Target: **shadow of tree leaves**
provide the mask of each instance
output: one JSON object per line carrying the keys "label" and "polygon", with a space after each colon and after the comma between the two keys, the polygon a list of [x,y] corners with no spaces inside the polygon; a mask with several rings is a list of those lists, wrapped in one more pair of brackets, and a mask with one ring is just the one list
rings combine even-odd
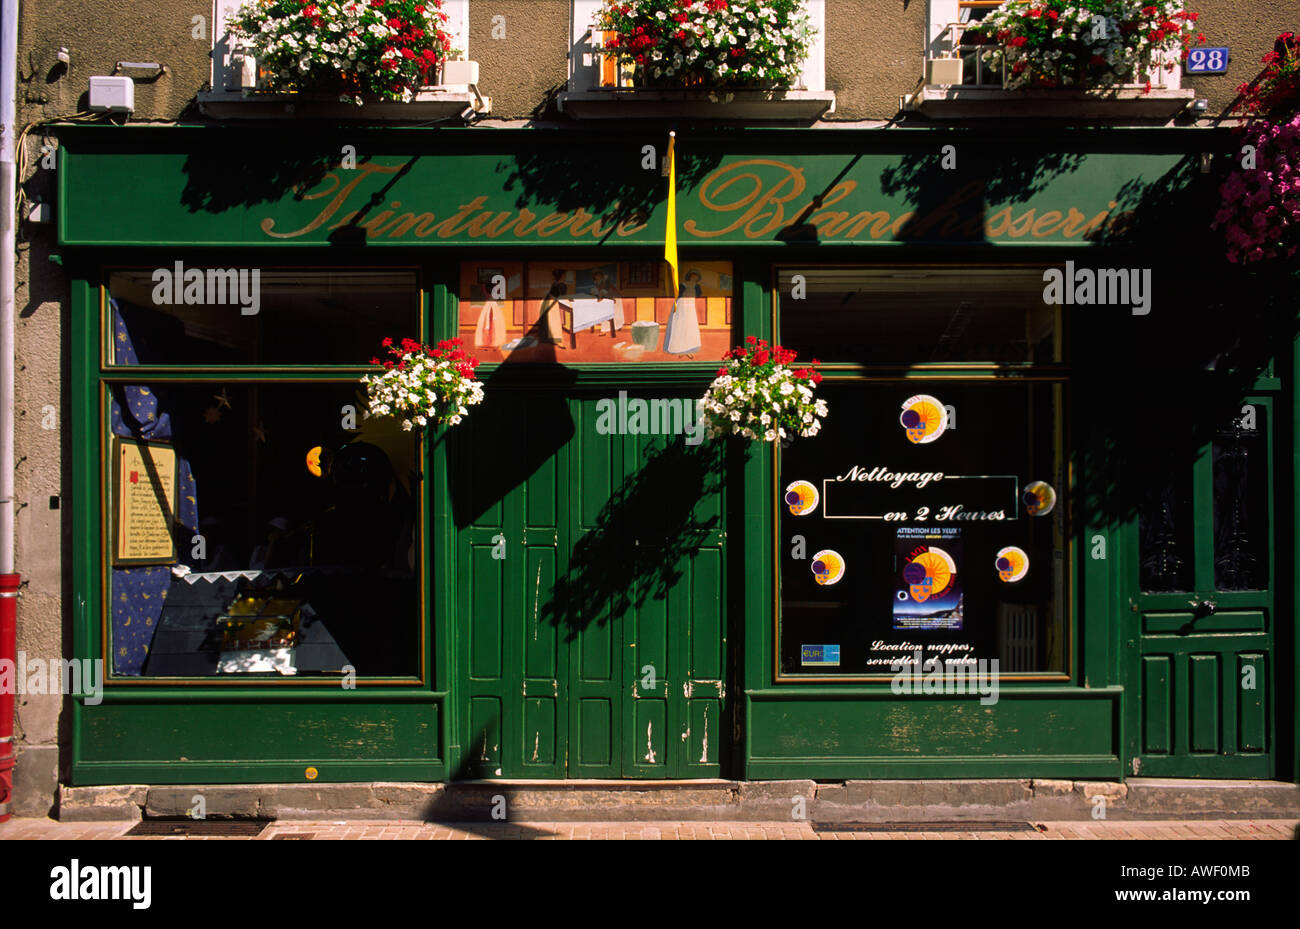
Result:
{"label": "shadow of tree leaves", "polygon": [[569,642],[593,623],[602,624],[654,599],[662,599],[683,577],[691,552],[710,541],[723,527],[724,514],[720,492],[723,486],[725,443],[706,441],[697,446],[687,446],[680,437],[672,437],[648,447],[645,463],[611,495],[573,549],[567,574],[559,579],[541,613],[544,619],[566,630]]}

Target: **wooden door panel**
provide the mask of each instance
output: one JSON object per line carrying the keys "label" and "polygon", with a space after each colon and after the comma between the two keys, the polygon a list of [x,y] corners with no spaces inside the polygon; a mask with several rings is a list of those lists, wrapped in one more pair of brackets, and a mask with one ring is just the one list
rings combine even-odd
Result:
{"label": "wooden door panel", "polygon": [[1158,776],[1229,776],[1262,777],[1271,764],[1269,732],[1271,682],[1266,671],[1267,637],[1261,634],[1224,636],[1166,636],[1163,643],[1145,643],[1141,660],[1141,690],[1138,696],[1142,711],[1139,774]]}
{"label": "wooden door panel", "polygon": [[630,727],[625,746],[625,766],[629,776],[652,778],[668,778],[673,726],[670,722],[669,703],[673,683],[667,601],[663,598],[653,597],[642,602],[625,617],[627,666],[624,671],[631,682],[628,690],[632,698],[628,705]]}
{"label": "wooden door panel", "polygon": [[1150,471],[1132,478],[1144,482],[1152,494],[1138,521],[1136,556],[1130,560],[1133,613],[1126,639],[1131,662],[1129,718],[1135,729],[1132,741],[1134,773],[1157,776],[1272,777],[1272,677],[1267,671],[1273,639],[1276,469],[1272,431],[1273,403],[1270,397],[1254,396],[1218,407],[1216,425],[1199,448],[1171,458],[1151,458]]}
{"label": "wooden door panel", "polygon": [[[630,730],[623,747],[630,777],[718,777],[724,696],[725,573],[721,450],[717,445],[687,446],[681,435],[627,437],[624,447],[627,457],[625,511],[635,559],[634,606],[626,618],[625,674],[637,681],[636,695],[625,713]],[[653,669],[655,687],[644,687],[647,668]]]}
{"label": "wooden door panel", "polygon": [[720,774],[720,766],[726,689],[723,656],[725,628],[724,556],[720,540],[691,554],[688,564],[689,570],[683,583],[680,627],[684,630],[682,660],[687,673],[682,692],[683,717],[686,722],[677,777],[711,777]]}
{"label": "wooden door panel", "polygon": [[1140,698],[1143,714],[1141,750],[1144,755],[1169,755],[1173,745],[1172,733],[1173,717],[1172,694],[1174,658],[1167,654],[1142,655],[1142,680]]}
{"label": "wooden door panel", "polygon": [[1271,692],[1271,683],[1268,672],[1268,655],[1266,651],[1247,648],[1236,653],[1234,676],[1235,681],[1246,681],[1248,669],[1253,672],[1250,676],[1256,686],[1252,689],[1243,688],[1239,691],[1238,710],[1238,734],[1237,751],[1242,754],[1268,752],[1269,710],[1267,694]]}
{"label": "wooden door panel", "polygon": [[[565,400],[563,423],[556,420],[554,401],[517,401],[517,410],[484,417],[460,451],[460,474],[475,499],[473,519],[461,529],[457,565],[461,626],[462,749],[464,776],[668,778],[718,776],[725,729],[725,546],[720,451],[686,447],[681,436],[611,436],[598,433],[598,397]],[[540,405],[551,411],[551,419],[531,413]],[[526,462],[517,475],[510,472],[511,461]]]}
{"label": "wooden door panel", "polygon": [[[468,728],[462,732],[462,776],[553,777],[563,776],[566,721],[557,709],[563,699],[564,646],[554,622],[551,598],[558,568],[559,542],[557,515],[562,504],[561,468],[555,460],[553,431],[565,426],[530,401],[517,401],[516,405],[500,402],[480,417],[471,418],[453,438],[460,517],[470,522],[458,532],[458,634],[462,644],[462,671],[455,684],[462,689]],[[480,734],[486,729],[494,734],[486,751]]]}
{"label": "wooden door panel", "polygon": [[569,466],[570,491],[577,497],[570,506],[569,538],[572,550],[566,579],[567,601],[563,610],[570,655],[569,681],[574,700],[569,710],[578,750],[570,756],[569,777],[620,777],[623,769],[619,754],[623,681],[621,662],[622,618],[618,603],[624,594],[615,581],[624,545],[614,500],[622,483],[620,450],[616,439],[598,432],[596,400],[585,398],[572,400],[569,405],[576,427],[574,454]]}

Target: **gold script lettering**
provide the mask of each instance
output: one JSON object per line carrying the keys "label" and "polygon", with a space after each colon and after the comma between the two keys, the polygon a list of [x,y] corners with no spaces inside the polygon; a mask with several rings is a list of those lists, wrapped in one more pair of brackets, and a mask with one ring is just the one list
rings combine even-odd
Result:
{"label": "gold script lettering", "polygon": [[571,213],[555,213],[546,217],[537,224],[536,233],[539,237],[549,237],[562,229],[574,219]]}
{"label": "gold script lettering", "polygon": [[[712,238],[724,235],[743,226],[746,237],[755,238],[782,227],[784,217],[784,205],[802,194],[806,184],[801,170],[785,162],[767,159],[751,159],[720,168],[701,182],[697,199],[705,209],[718,213],[733,213],[744,210],[729,226],[714,230],[705,230],[694,220],[687,220],[682,227],[688,234],[700,238]],[[772,167],[784,173],[769,190],[758,173],[747,169],[761,166]],[[736,199],[726,203],[720,199],[735,184],[749,184]],[[770,204],[772,212],[760,212]]]}
{"label": "gold script lettering", "polygon": [[398,166],[382,166],[372,162],[362,162],[356,166],[356,176],[339,190],[339,178],[332,171],[325,176],[334,180],[334,185],[325,190],[304,196],[303,200],[314,200],[323,198],[338,189],[338,191],[317,216],[305,226],[295,231],[282,233],[274,231],[275,221],[272,217],[265,217],[260,224],[261,230],[267,235],[278,238],[292,238],[312,232],[330,219],[363,181],[373,173],[386,174],[393,174],[401,170]]}

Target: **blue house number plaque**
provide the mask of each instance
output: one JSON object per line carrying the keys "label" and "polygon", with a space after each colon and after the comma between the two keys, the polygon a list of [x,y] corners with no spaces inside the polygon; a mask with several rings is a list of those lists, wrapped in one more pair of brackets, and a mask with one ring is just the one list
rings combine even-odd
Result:
{"label": "blue house number plaque", "polygon": [[1189,49],[1185,67],[1185,73],[1226,73],[1229,55],[1229,47],[1206,47]]}

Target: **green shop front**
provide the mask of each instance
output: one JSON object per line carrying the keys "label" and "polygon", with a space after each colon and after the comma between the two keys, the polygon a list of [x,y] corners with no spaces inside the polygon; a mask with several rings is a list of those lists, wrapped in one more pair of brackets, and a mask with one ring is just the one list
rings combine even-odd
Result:
{"label": "green shop front", "polygon": [[[1231,137],[1194,130],[1055,131],[1024,138],[964,131],[677,130],[677,282],[664,260],[667,184],[664,132],[186,127],[66,127],[60,133],[57,255],[72,285],[64,379],[73,419],[72,653],[106,661],[103,699],[73,702],[72,784],[575,778],[1295,777],[1295,293],[1284,274],[1243,274],[1225,263],[1207,227],[1218,185],[1201,152],[1231,151]],[[697,406],[729,348],[754,336],[819,359],[825,428],[785,446],[703,434]],[[461,339],[481,363],[486,398],[458,426],[409,431],[368,411],[362,382],[385,339]]]}

